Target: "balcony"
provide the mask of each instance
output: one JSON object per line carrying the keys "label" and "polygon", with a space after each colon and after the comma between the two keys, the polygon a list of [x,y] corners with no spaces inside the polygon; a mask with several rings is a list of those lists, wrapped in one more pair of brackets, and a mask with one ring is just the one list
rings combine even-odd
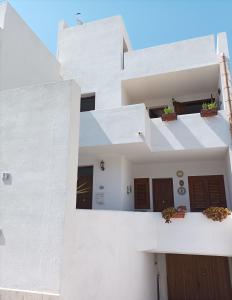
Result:
{"label": "balcony", "polygon": [[215,48],[215,39],[213,35],[204,37],[191,39],[174,43],[152,47],[134,51],[130,51],[126,53],[124,58],[125,68],[123,74],[123,79],[127,79],[147,76],[166,73],[179,71],[189,69],[198,68],[202,66],[208,66],[218,64]]}
{"label": "balcony", "polygon": [[166,224],[160,213],[148,212],[133,212],[111,211],[82,211],[80,210],[76,212],[76,224],[80,231],[90,228],[88,235],[83,235],[82,239],[85,240],[87,236],[89,241],[107,241],[107,243],[117,245],[123,244],[125,248],[135,249],[133,250],[155,253],[171,253],[192,254],[211,255],[232,256],[232,237],[231,233],[232,223],[232,215],[222,222],[215,222],[206,218],[202,213],[187,213],[184,219],[173,219],[172,223]]}
{"label": "balcony", "polygon": [[123,107],[93,111],[83,112],[80,115],[80,120],[81,124],[80,129],[80,146],[83,147],[100,146],[123,144],[139,143],[143,142],[143,141],[137,132],[143,132],[145,135],[146,129],[146,122],[149,122],[145,106],[144,104],[136,104],[138,105],[123,106]]}
{"label": "balcony", "polygon": [[206,118],[202,118],[199,113],[178,116],[176,121],[164,122],[160,118],[150,119],[151,141],[151,150],[154,152],[176,150],[191,150],[226,147],[228,146],[230,139],[229,126],[225,111],[219,111],[217,116]]}

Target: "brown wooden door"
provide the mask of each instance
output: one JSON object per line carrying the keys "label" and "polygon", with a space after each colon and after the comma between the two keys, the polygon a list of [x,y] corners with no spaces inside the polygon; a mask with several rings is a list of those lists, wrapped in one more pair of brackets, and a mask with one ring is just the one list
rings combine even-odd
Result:
{"label": "brown wooden door", "polygon": [[150,195],[149,182],[149,178],[135,178],[134,181],[134,198],[135,202],[134,205],[135,209],[150,209]]}
{"label": "brown wooden door", "polygon": [[153,190],[153,210],[159,212],[166,208],[175,206],[174,205],[173,186],[173,182],[172,178],[164,178],[160,179],[154,179],[152,180]]}
{"label": "brown wooden door", "polygon": [[189,186],[189,191],[191,211],[202,211],[207,208],[211,206],[219,206],[226,207],[226,198],[225,193],[224,180],[223,175],[213,175],[211,176],[191,176],[188,178]]}
{"label": "brown wooden door", "polygon": [[89,166],[85,167],[79,167],[78,170],[77,192],[76,203],[76,208],[81,209],[92,209],[92,200],[93,180],[93,168],[92,166]]}
{"label": "brown wooden door", "polygon": [[166,257],[168,290],[169,300],[227,300],[232,299],[232,295],[229,271],[228,258],[224,257],[190,255],[168,254]]}

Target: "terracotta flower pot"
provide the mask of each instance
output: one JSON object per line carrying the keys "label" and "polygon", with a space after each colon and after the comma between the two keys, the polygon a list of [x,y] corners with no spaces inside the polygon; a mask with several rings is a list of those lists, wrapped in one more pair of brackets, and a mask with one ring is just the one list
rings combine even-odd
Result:
{"label": "terracotta flower pot", "polygon": [[185,216],[185,211],[177,211],[175,215],[174,214],[173,218],[184,218]]}
{"label": "terracotta flower pot", "polygon": [[174,111],[173,113],[166,114],[162,114],[162,121],[170,121],[177,120],[177,115]]}
{"label": "terracotta flower pot", "polygon": [[202,109],[201,112],[201,117],[211,117],[217,115],[218,111],[217,113],[217,109]]}

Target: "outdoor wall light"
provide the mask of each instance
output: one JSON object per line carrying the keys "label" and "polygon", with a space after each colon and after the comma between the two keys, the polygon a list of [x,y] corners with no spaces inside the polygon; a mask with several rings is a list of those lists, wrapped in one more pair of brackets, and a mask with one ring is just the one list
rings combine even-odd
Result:
{"label": "outdoor wall light", "polygon": [[10,173],[3,173],[2,178],[3,183],[7,185],[10,185],[12,182],[12,178]]}
{"label": "outdoor wall light", "polygon": [[100,164],[100,168],[103,172],[105,169],[105,162],[102,160],[101,160]]}

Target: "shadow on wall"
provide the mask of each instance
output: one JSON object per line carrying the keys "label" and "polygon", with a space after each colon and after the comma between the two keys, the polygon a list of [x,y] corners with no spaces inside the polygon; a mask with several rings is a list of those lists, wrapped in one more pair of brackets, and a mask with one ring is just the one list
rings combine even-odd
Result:
{"label": "shadow on wall", "polygon": [[1,229],[0,230],[0,246],[4,246],[6,242],[4,235]]}
{"label": "shadow on wall", "polygon": [[[99,124],[96,119],[92,114],[91,112],[85,112],[80,114],[80,145],[83,146],[92,146],[106,144],[112,144],[111,140],[108,137]],[[81,126],[85,125],[86,123],[87,127],[85,128]]]}
{"label": "shadow on wall", "polygon": [[152,147],[155,151],[160,150],[173,150],[196,149],[200,149],[208,147],[218,147],[227,146],[229,143],[229,131],[228,127],[229,125],[222,114],[219,113],[216,117],[208,118],[201,118],[198,113],[190,116],[179,116],[177,121],[167,122],[163,122],[159,119],[155,119],[151,120],[151,135]]}
{"label": "shadow on wall", "polygon": [[218,114],[216,117],[209,119],[205,118],[205,123],[209,128],[209,129],[213,131],[221,141],[223,143],[227,145],[229,144],[230,138],[229,124],[228,122],[222,114]]}

